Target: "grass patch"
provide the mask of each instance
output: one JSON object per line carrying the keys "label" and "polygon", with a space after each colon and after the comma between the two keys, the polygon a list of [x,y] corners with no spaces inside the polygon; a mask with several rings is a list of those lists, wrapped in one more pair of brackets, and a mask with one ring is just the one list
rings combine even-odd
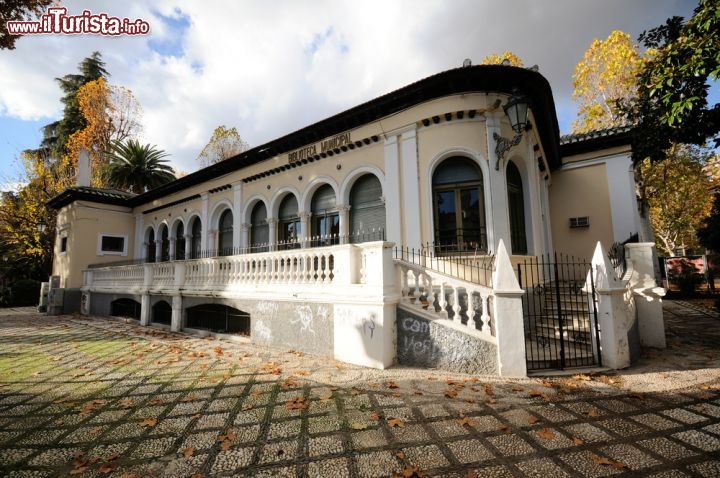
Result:
{"label": "grass patch", "polygon": [[47,355],[40,351],[30,348],[21,352],[13,353],[4,353],[0,354],[0,382],[6,382],[27,381],[51,370],[56,366]]}

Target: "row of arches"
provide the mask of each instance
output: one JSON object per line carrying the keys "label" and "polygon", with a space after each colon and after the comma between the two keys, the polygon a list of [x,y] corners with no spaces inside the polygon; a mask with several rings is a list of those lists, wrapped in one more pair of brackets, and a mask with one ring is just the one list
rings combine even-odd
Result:
{"label": "row of arches", "polygon": [[[147,228],[145,238],[147,250],[146,257],[149,262],[190,259],[211,255],[229,255],[239,253],[332,245],[344,242],[361,242],[384,239],[386,217],[382,183],[376,174],[365,173],[358,176],[350,188],[346,205],[338,203],[335,187],[328,183],[320,183],[309,198],[309,211],[302,211],[296,191],[285,191],[273,201],[273,218],[264,199],[256,197],[249,202],[246,217],[247,222],[238,226],[230,203],[226,201],[211,217],[214,227],[212,234],[208,234],[207,247],[203,250],[203,224],[198,214],[191,215],[186,228],[182,220],[177,220],[171,228],[163,222],[157,231],[152,227]],[[439,162],[432,176],[434,243],[442,252],[473,251],[488,251],[485,183],[483,172],[477,163],[469,157],[456,155]],[[505,173],[512,254],[526,254],[528,250],[526,232],[525,198],[521,172],[513,161],[508,161]]]}
{"label": "row of arches", "polygon": [[[343,242],[361,242],[384,239],[386,213],[381,180],[374,174],[366,172],[357,178],[349,189],[349,205],[338,204],[335,188],[326,183],[320,185],[314,190],[310,202],[310,210],[306,212],[300,210],[298,196],[292,191],[286,191],[280,198],[275,218],[269,216],[267,204],[262,198],[256,198],[249,203],[248,222],[236,227],[236,219],[230,203],[224,203],[220,211],[211,216],[216,218],[214,231],[208,235],[208,250],[203,250],[203,225],[200,216],[194,213],[189,220],[187,230],[182,220],[176,220],[171,227],[166,223],[161,223],[156,231],[151,225],[147,227],[144,240],[146,249],[145,258],[149,262],[190,259],[213,255],[229,255],[244,252],[260,252],[271,250],[331,245]],[[238,231],[245,237],[237,237]]]}

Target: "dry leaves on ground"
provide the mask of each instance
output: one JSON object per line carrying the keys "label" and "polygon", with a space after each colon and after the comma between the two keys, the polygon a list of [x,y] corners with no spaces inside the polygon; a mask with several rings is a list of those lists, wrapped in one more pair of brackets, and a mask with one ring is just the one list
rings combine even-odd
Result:
{"label": "dry leaves on ground", "polygon": [[466,416],[462,416],[460,420],[458,420],[459,425],[461,426],[470,425],[468,426],[473,426],[477,423],[475,421],[470,418]]}
{"label": "dry leaves on ground", "polygon": [[81,408],[79,412],[80,415],[83,415],[91,413],[98,406],[103,405],[107,402],[104,400],[90,400],[92,401],[85,402]]}
{"label": "dry leaves on ground", "polygon": [[528,423],[530,424],[534,424],[540,421],[541,420],[537,417],[533,415],[529,415],[528,418]]}
{"label": "dry leaves on ground", "polygon": [[364,430],[368,428],[368,425],[360,422],[353,422],[352,424],[351,422],[350,428],[356,430]]}
{"label": "dry leaves on ground", "polygon": [[138,424],[142,427],[152,427],[156,426],[157,422],[157,419],[151,418],[147,418],[143,420]]}
{"label": "dry leaves on ground", "polygon": [[555,434],[552,430],[552,429],[546,427],[541,429],[537,432],[537,435],[541,438],[546,440],[550,440],[554,439],[556,435]]}
{"label": "dry leaves on ground", "polygon": [[390,417],[392,418],[388,418],[387,422],[388,426],[393,427],[398,427],[403,428],[405,425],[403,421],[399,418],[394,418]]}
{"label": "dry leaves on ground", "polygon": [[592,453],[591,458],[594,463],[601,466],[610,466],[617,470],[622,470],[627,468],[627,465],[619,461],[611,459],[607,457],[603,457],[593,454]]}
{"label": "dry leaves on ground", "polygon": [[413,466],[408,464],[402,471],[398,472],[393,472],[391,476],[394,478],[419,478],[425,476],[423,471],[418,467]]}
{"label": "dry leaves on ground", "polygon": [[286,408],[289,410],[301,410],[307,408],[308,405],[306,397],[298,396],[286,402]]}
{"label": "dry leaves on ground", "polygon": [[182,450],[181,453],[183,456],[183,457],[187,458],[192,457],[195,451],[196,450],[192,447],[187,447]]}

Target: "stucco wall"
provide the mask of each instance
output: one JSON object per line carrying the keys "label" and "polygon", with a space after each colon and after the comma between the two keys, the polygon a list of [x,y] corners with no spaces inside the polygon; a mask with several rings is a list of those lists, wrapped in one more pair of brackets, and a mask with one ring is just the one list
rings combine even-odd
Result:
{"label": "stucco wall", "polygon": [[400,364],[412,366],[436,368],[454,372],[498,375],[498,370],[496,345],[471,335],[419,316],[408,311],[398,306],[397,313],[397,359]]}
{"label": "stucco wall", "polygon": [[[600,163],[577,168],[557,171],[553,173],[550,191],[550,210],[552,233],[555,252],[588,259],[592,256],[597,240],[607,245],[612,244],[614,236],[609,194],[607,169],[605,163]],[[570,228],[569,218],[588,216],[590,227]]]}

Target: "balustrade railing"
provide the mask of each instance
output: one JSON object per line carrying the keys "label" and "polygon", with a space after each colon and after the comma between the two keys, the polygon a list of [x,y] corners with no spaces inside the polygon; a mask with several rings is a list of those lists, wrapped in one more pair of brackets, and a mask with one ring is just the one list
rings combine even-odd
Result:
{"label": "balustrade railing", "polygon": [[493,260],[492,256],[439,257],[432,254],[433,246],[419,250],[403,248],[395,248],[396,266],[399,270],[403,299],[412,306],[434,314],[439,318],[448,319],[479,331],[489,337],[495,335],[495,327],[492,311],[493,292],[491,287]]}

